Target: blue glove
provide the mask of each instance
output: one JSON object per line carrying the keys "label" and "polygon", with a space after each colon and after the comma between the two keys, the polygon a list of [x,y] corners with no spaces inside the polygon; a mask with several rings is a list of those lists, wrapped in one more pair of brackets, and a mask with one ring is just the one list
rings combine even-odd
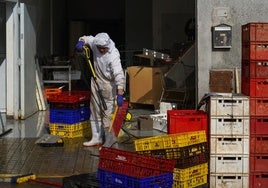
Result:
{"label": "blue glove", "polygon": [[119,107],[123,105],[124,100],[123,99],[123,95],[119,94],[117,94],[117,104]]}
{"label": "blue glove", "polygon": [[84,43],[83,41],[78,41],[75,47],[75,48],[78,52],[82,52],[83,51],[83,47]]}

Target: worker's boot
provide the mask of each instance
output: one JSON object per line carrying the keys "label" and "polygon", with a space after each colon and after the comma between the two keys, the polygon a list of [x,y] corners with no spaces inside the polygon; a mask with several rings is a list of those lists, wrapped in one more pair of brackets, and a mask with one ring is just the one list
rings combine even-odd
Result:
{"label": "worker's boot", "polygon": [[91,121],[91,124],[92,136],[91,140],[83,143],[83,146],[89,147],[94,146],[101,146],[103,143],[101,131],[101,122]]}

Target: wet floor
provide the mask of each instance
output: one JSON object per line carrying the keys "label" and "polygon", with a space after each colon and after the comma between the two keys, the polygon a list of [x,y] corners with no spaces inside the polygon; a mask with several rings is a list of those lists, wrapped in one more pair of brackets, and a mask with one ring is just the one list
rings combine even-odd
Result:
{"label": "wet floor", "polygon": [[[45,111],[41,111],[22,121],[18,121],[7,118],[2,114],[4,127],[3,125],[1,128],[0,134],[8,130],[12,130],[8,134],[1,137],[0,142],[1,147],[0,154],[0,188],[15,188],[54,187],[62,185],[63,179],[75,175],[89,174],[96,173],[98,165],[98,157],[99,153],[98,147],[83,147],[82,143],[90,138],[83,137],[68,139],[63,139],[64,143],[63,146],[44,147],[35,143],[41,137],[49,133],[47,121],[47,114]],[[162,132],[156,130],[148,131],[140,131],[137,127],[137,118],[141,115],[155,113],[151,110],[137,110],[133,109],[128,111],[132,114],[132,119],[123,125],[125,132],[121,132],[120,136],[117,140],[110,144],[111,147],[129,151],[134,151],[133,139],[134,140],[138,138],[163,134]],[[37,180],[41,180],[43,182],[37,182],[29,181],[19,184],[10,182],[12,177],[28,174],[34,173],[37,177]]]}

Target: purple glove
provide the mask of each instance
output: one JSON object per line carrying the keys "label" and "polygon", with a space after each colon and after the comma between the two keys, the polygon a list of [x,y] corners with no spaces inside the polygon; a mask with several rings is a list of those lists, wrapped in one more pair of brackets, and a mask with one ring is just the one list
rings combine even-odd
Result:
{"label": "purple glove", "polygon": [[123,105],[124,100],[123,99],[123,95],[119,94],[117,94],[117,104],[119,107]]}
{"label": "purple glove", "polygon": [[83,50],[84,42],[82,41],[78,41],[75,47],[75,48],[78,52],[82,52]]}

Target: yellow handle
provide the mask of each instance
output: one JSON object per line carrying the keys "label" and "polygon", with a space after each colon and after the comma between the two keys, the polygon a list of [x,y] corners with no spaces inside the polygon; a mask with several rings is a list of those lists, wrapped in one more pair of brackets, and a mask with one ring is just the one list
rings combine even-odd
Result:
{"label": "yellow handle", "polygon": [[112,115],[111,113],[111,123],[109,128],[109,132],[111,132],[115,119],[118,109],[118,105],[116,105],[115,109],[113,113]]}
{"label": "yellow handle", "polygon": [[83,46],[83,48],[85,52],[86,57],[87,57],[90,68],[94,78],[95,80],[96,76],[94,69],[90,60],[90,52],[88,47],[87,46]]}

